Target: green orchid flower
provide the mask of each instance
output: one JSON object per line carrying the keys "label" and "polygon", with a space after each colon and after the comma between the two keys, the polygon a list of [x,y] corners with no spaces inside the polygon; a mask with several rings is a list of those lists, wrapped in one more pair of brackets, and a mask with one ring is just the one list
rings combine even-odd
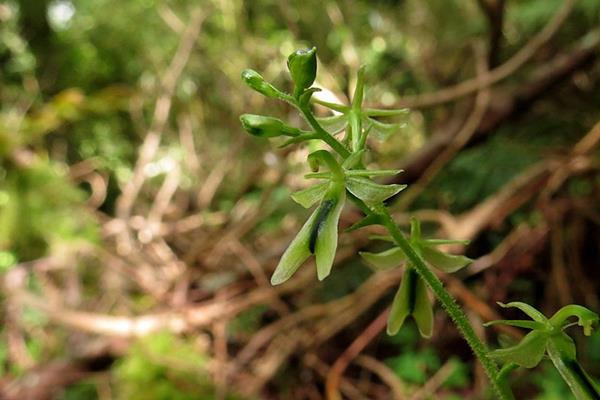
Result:
{"label": "green orchid flower", "polygon": [[277,285],[287,281],[306,260],[313,254],[315,255],[318,279],[323,281],[330,273],[336,252],[338,239],[338,223],[346,198],[341,167],[330,153],[324,150],[319,150],[309,155],[309,164],[316,171],[321,163],[328,166],[332,174],[332,178],[327,182],[296,193],[291,197],[297,202],[307,208],[320,201],[318,206],[285,251],[271,278],[271,284]]}
{"label": "green orchid flower", "polygon": [[[387,325],[387,331],[389,335],[396,335],[409,316],[413,318],[422,337],[428,338],[432,336],[433,326],[433,307],[427,293],[426,285],[410,263],[406,263],[406,269],[399,288],[394,298]],[[442,244],[459,243],[464,245],[465,241],[448,240],[428,240],[421,237],[420,223],[414,217],[411,221],[411,228],[410,241],[416,250],[429,264],[446,272],[453,272],[467,265],[471,260],[464,256],[446,254],[438,250],[434,246]],[[379,270],[384,270],[394,268],[407,261],[406,256],[399,247],[394,247],[380,253],[361,252],[360,254],[368,264]],[[384,241],[392,238],[383,237]]]}
{"label": "green orchid flower", "polygon": [[[565,333],[565,329],[576,324],[583,328],[584,335],[589,336],[599,323],[599,315],[586,308],[578,305],[568,305],[562,308],[548,319],[539,311],[526,303],[518,302],[512,302],[507,304],[497,303],[506,309],[512,307],[520,309],[533,320],[500,320],[488,322],[484,326],[501,324],[523,328],[532,330],[519,343],[511,347],[499,349],[490,352],[489,356],[509,366],[515,364],[522,367],[531,368],[536,367],[545,355],[549,357],[577,399],[584,400],[600,399],[600,387],[583,369],[576,359],[576,349],[574,341]],[[576,322],[571,322],[570,318],[576,318]]]}

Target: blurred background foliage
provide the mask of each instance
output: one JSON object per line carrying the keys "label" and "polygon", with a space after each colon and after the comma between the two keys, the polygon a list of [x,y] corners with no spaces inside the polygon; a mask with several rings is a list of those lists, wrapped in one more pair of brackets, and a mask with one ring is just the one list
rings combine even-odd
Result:
{"label": "blurred background foliage", "polygon": [[[290,192],[307,186],[303,179],[305,150],[274,149],[267,142],[248,138],[240,129],[238,116],[245,112],[269,114],[302,124],[288,106],[263,99],[243,86],[238,76],[244,68],[254,68],[279,87],[289,88],[284,59],[296,48],[315,44],[319,53],[318,84],[329,99],[346,102],[360,64],[367,64],[368,104],[392,108],[405,98],[460,83],[476,75],[477,53],[472,46],[482,43],[491,70],[507,61],[547,25],[565,0],[271,0],[249,1],[205,0],[0,0],[0,270],[3,280],[0,340],[0,391],[7,399],[322,399],[330,367],[391,300],[400,275],[377,277],[356,258],[357,249],[369,247],[366,233],[343,235],[336,270],[326,282],[317,283],[308,267],[295,282],[273,291],[266,282],[278,258],[306,214],[288,198]],[[406,221],[406,211],[425,218],[430,235],[473,239],[465,252],[477,261],[461,278],[463,284],[449,283],[476,325],[495,316],[494,301],[525,300],[549,313],[570,301],[599,311],[600,180],[597,144],[600,97],[600,1],[577,0],[556,33],[528,58],[528,62],[492,88],[488,108],[470,137],[430,180],[410,204],[395,207],[400,221]],[[393,338],[381,334],[346,371],[340,390],[349,398],[486,398],[485,383],[467,348],[440,310],[433,340],[421,341],[412,325]],[[397,133],[373,144],[372,162],[386,168],[407,168],[406,181],[418,181],[432,161],[418,157],[440,138],[454,135],[473,110],[472,94],[428,107],[414,107]],[[518,372],[513,382],[519,398],[564,399],[570,396],[556,373],[546,364],[531,373]],[[578,346],[584,364],[594,376],[600,376],[600,335]],[[341,222],[345,227],[357,218],[357,210],[348,210]],[[572,153],[573,146],[586,136],[585,153]],[[489,331],[488,340],[495,347],[502,332]]]}

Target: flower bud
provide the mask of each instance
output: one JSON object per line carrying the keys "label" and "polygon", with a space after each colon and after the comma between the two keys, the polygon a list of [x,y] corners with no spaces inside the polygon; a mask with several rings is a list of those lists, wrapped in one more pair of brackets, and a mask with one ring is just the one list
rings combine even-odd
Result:
{"label": "flower bud", "polygon": [[264,80],[264,79],[259,73],[251,69],[247,69],[242,72],[241,76],[243,81],[251,88],[267,97],[274,98],[280,98],[282,95],[282,93],[272,85]]}
{"label": "flower bud", "polygon": [[287,125],[280,120],[276,118],[251,114],[243,114],[240,118],[243,128],[251,134],[255,136],[264,137],[291,136],[296,136],[302,132],[298,129]]}
{"label": "flower bud", "polygon": [[292,78],[295,84],[294,94],[298,96],[306,89],[312,85],[316,77],[317,66],[316,47],[309,49],[301,49],[296,51],[289,56],[287,64]]}

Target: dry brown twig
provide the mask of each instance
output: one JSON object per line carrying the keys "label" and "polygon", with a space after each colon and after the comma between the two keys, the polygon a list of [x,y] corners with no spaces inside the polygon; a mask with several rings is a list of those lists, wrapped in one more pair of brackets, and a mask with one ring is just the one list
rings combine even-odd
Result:
{"label": "dry brown twig", "polygon": [[575,0],[565,0],[562,6],[544,28],[529,40],[520,50],[504,63],[498,67],[481,76],[467,80],[459,84],[439,90],[435,92],[412,96],[405,97],[395,104],[395,108],[413,108],[411,109],[430,107],[452,101],[478,91],[482,89],[490,86],[510,76],[531,59],[543,45],[545,45],[556,33],[569,15],[573,8]]}
{"label": "dry brown twig", "polygon": [[156,102],[151,126],[140,148],[139,155],[135,165],[131,179],[126,183],[116,204],[116,217],[124,222],[124,228],[119,237],[119,250],[123,255],[130,251],[133,245],[128,226],[128,222],[134,203],[145,180],[145,168],[158,151],[163,131],[170,113],[172,101],[177,82],[190,56],[195,43],[199,35],[203,20],[207,16],[204,11],[197,9],[192,12],[187,28],[182,34],[179,46],[169,66],[161,79],[161,92]]}
{"label": "dry brown twig", "polygon": [[[479,126],[487,110],[490,100],[490,91],[487,85],[478,91],[472,111],[467,119],[456,135],[450,143],[443,151],[427,168],[423,173],[419,180],[405,190],[400,198],[394,205],[394,210],[405,210],[411,204],[443,168],[469,141]],[[474,52],[476,60],[477,77],[481,77],[485,76],[487,69],[487,65],[485,53],[483,46],[479,43],[474,44]]]}
{"label": "dry brown twig", "polygon": [[326,380],[326,395],[328,400],[341,400],[341,395],[339,392],[340,381],[344,371],[347,367],[360,353],[385,327],[387,322],[387,318],[390,310],[387,308],[374,319],[371,323],[352,343],[335,362],[329,370]]}

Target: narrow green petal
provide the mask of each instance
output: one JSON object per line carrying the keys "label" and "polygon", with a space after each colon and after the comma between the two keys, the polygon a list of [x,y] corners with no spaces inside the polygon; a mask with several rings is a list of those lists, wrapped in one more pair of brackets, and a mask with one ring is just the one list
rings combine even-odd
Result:
{"label": "narrow green petal", "polygon": [[535,321],[545,324],[548,324],[548,319],[539,311],[533,307],[528,304],[521,302],[510,302],[506,304],[499,302],[496,303],[504,308],[517,308],[519,309]]}
{"label": "narrow green petal", "polygon": [[493,325],[497,325],[499,324],[512,326],[522,328],[536,330],[534,329],[542,330],[546,328],[546,325],[535,321],[523,320],[493,320],[495,321],[490,321],[483,324],[483,326],[488,327]]}
{"label": "narrow green petal", "polygon": [[427,293],[427,288],[424,281],[419,276],[416,281],[416,288],[414,309],[413,310],[412,315],[416,323],[422,337],[429,338],[432,336],[433,326],[433,308]]}
{"label": "narrow green petal", "polygon": [[580,305],[571,304],[563,307],[552,316],[549,321],[552,326],[562,329],[566,325],[569,323],[569,319],[574,317],[577,318],[577,324],[583,328],[584,334],[586,336],[590,336],[599,323],[600,318],[596,313]]}
{"label": "narrow green petal", "polygon": [[393,247],[389,249],[379,253],[363,252],[359,252],[360,256],[372,267],[377,270],[388,270],[396,267],[403,263],[406,259],[405,255],[399,247]]}
{"label": "narrow green petal", "polygon": [[312,229],[314,234],[316,234],[316,239],[314,249],[316,260],[318,280],[324,280],[330,273],[334,260],[337,247],[338,237],[338,223],[345,200],[345,191],[340,187],[335,199],[328,201],[335,201],[332,209],[322,216],[323,220],[315,220],[315,224]]}
{"label": "narrow green petal", "polygon": [[305,208],[309,208],[317,202],[322,199],[327,190],[329,183],[327,182],[323,182],[312,186],[306,189],[301,190],[294,193],[291,196],[293,200]]}
{"label": "narrow green petal", "polygon": [[393,335],[397,334],[406,319],[411,313],[414,307],[416,292],[416,283],[419,278],[417,272],[412,268],[407,268],[402,279],[400,286],[393,300],[393,301],[387,324],[387,331],[388,335]]}
{"label": "narrow green petal", "polygon": [[378,184],[367,178],[363,177],[347,177],[346,184],[347,189],[355,196],[369,204],[373,204],[380,203],[404,189],[407,185],[400,185],[396,184],[384,185]]}
{"label": "narrow green petal", "polygon": [[454,272],[468,265],[472,260],[462,255],[454,255],[446,254],[432,247],[423,244],[420,248],[422,257],[431,265],[445,272],[450,273]]}
{"label": "narrow green petal", "polygon": [[347,232],[351,232],[356,230],[367,226],[381,224],[381,221],[379,216],[374,214],[370,214],[365,217],[354,224],[345,230]]}
{"label": "narrow green petal", "polygon": [[271,285],[277,285],[283,283],[289,279],[310,255],[309,244],[311,229],[316,216],[317,211],[315,211],[305,223],[297,235],[290,244],[282,256],[271,278]]}
{"label": "narrow green petal", "polygon": [[535,330],[526,335],[517,345],[507,348],[500,349],[489,352],[489,356],[503,363],[515,363],[522,367],[531,368],[535,367],[541,360],[545,352],[546,345],[548,341],[548,334],[546,333]]}

